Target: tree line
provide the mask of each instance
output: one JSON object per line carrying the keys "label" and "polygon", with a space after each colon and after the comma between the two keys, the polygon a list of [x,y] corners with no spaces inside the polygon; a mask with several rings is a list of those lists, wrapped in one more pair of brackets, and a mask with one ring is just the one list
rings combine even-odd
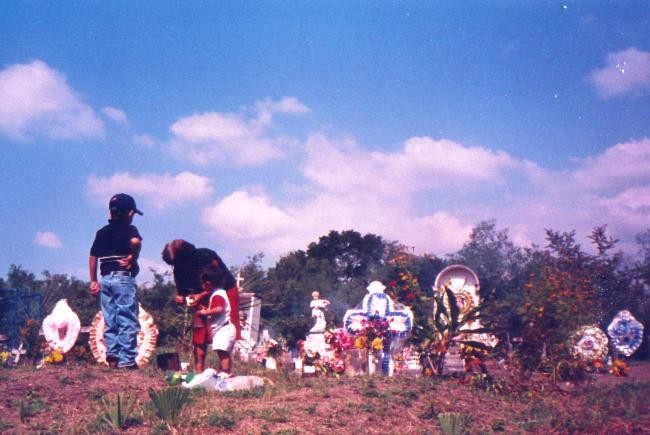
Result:
{"label": "tree line", "polygon": [[[457,252],[441,257],[430,254],[416,255],[409,247],[373,234],[362,234],[354,230],[329,232],[303,249],[284,254],[272,267],[262,267],[264,253],[255,254],[239,267],[246,291],[255,293],[262,301],[262,322],[274,336],[282,336],[291,345],[304,338],[313,324],[309,308],[312,291],[319,290],[321,297],[331,301],[327,315],[328,325],[339,327],[344,313],[362,300],[369,282],[380,279],[387,287],[387,292],[397,301],[413,309],[416,321],[412,340],[416,343],[430,334],[434,279],[442,269],[451,264],[462,264],[474,270],[479,276],[483,321],[505,345],[512,339],[518,337],[531,358],[538,363],[540,351],[561,354],[567,337],[575,329],[586,324],[596,324],[605,329],[618,310],[627,309],[645,325],[650,325],[650,229],[637,235],[638,255],[626,255],[617,246],[617,241],[607,234],[606,226],[594,228],[588,239],[593,248],[587,251],[577,242],[575,233],[546,230],[544,246],[518,247],[511,240],[507,229],[498,229],[495,221],[483,221],[473,228],[467,242]],[[84,325],[89,325],[98,309],[95,299],[88,296],[88,283],[67,275],[44,272],[40,278],[18,266],[12,265],[5,278],[0,278],[0,289],[26,288],[42,294],[46,310],[62,297],[66,297]],[[184,308],[173,303],[174,285],[169,276],[154,271],[154,285],[138,289],[141,305],[155,317],[160,330],[160,345],[174,345],[183,334]],[[647,333],[638,356],[648,356]]]}

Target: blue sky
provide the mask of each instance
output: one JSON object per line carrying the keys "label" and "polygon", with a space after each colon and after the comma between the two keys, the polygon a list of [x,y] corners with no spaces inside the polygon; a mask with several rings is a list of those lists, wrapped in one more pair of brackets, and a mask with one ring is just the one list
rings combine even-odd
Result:
{"label": "blue sky", "polygon": [[131,193],[145,214],[134,221],[144,237],[141,265],[164,270],[159,254],[166,241],[178,237],[218,251],[231,266],[258,252],[265,252],[268,266],[286,252],[303,248],[331,230],[371,232],[441,257],[460,248],[477,222],[493,218],[521,247],[543,242],[544,228],[577,232],[581,244],[592,227],[605,224],[627,253],[635,253],[634,236],[650,227],[650,9],[645,1],[297,2],[51,2],[5,1],[0,19],[0,219],[5,229],[0,235],[0,274],[16,263],[38,274],[44,270],[87,278],[87,256],[95,231],[106,222],[108,198],[117,191]]}

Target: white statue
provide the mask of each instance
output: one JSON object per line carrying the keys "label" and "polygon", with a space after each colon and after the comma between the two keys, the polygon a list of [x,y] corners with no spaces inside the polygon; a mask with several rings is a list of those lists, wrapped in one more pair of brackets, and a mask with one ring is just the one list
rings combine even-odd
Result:
{"label": "white statue", "polygon": [[321,333],[325,332],[326,326],[325,311],[330,302],[324,299],[320,299],[320,295],[318,291],[314,291],[312,294],[312,300],[310,304],[311,311],[311,315],[315,320],[314,326],[310,329],[310,333]]}

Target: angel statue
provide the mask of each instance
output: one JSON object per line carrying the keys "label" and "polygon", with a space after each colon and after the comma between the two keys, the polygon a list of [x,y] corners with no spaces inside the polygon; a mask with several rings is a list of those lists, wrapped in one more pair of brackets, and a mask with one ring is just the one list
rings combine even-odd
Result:
{"label": "angel statue", "polygon": [[325,311],[330,303],[329,301],[324,299],[320,299],[320,295],[318,291],[314,291],[312,294],[312,300],[310,304],[311,311],[311,315],[315,320],[314,326],[310,329],[310,333],[324,333],[326,328]]}

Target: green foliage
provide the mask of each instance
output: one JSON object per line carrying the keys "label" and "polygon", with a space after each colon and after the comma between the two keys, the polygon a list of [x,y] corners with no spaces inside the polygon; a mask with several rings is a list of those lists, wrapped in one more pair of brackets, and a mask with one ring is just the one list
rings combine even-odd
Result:
{"label": "green foliage", "polygon": [[495,220],[482,221],[473,229],[468,240],[458,252],[450,256],[449,262],[467,266],[477,273],[480,281],[480,295],[484,306],[482,312],[487,316],[485,325],[498,335],[503,336],[508,332],[512,335],[518,335],[521,322],[513,308],[519,306],[521,302],[520,294],[521,288],[527,277],[528,271],[534,261],[535,252],[532,250],[527,252],[516,246],[510,239],[507,229],[497,230]]}
{"label": "green foliage", "polygon": [[8,431],[13,428],[14,428],[14,425],[4,422],[1,418],[0,421],[0,432],[3,432]]}
{"label": "green foliage", "polygon": [[117,393],[114,404],[104,398],[102,400],[103,409],[100,415],[101,421],[109,426],[114,430],[119,430],[127,427],[135,402],[135,398],[130,395],[123,399],[121,395]]}
{"label": "green foliage", "polygon": [[189,390],[181,387],[170,387],[165,389],[156,391],[150,388],[148,391],[150,397],[157,411],[157,415],[167,423],[172,425],[176,423],[178,417],[182,409],[189,401]]}
{"label": "green foliage", "polygon": [[37,414],[42,411],[46,410],[50,407],[45,400],[41,398],[39,394],[33,391],[28,392],[26,397],[26,401],[20,400],[18,404],[19,412],[19,418],[21,423],[25,423],[28,418]]}
{"label": "green foliage", "polygon": [[310,310],[311,293],[317,289],[322,297],[331,301],[327,314],[328,323],[338,325],[347,309],[357,304],[366,293],[365,288],[371,277],[380,274],[390,246],[379,237],[371,234],[362,235],[355,231],[331,232],[326,236],[321,237],[317,243],[311,243],[306,251],[294,251],[281,258],[275,265],[268,270],[265,281],[255,287],[255,292],[263,300],[262,317],[275,334],[283,335],[290,345],[295,345],[296,339],[303,339],[313,322],[309,316]]}
{"label": "green foliage", "polygon": [[[475,307],[464,315],[461,315],[454,292],[449,287],[443,287],[442,291],[438,292],[434,297],[433,336],[423,343],[423,353],[426,357],[425,362],[436,374],[444,374],[444,360],[451,344],[466,344],[476,349],[485,350],[490,349],[485,344],[460,338],[461,335],[467,332],[466,326],[482,317],[478,314],[482,306]],[[473,333],[487,333],[490,329],[482,328],[472,328]]]}
{"label": "green foliage", "polygon": [[184,332],[185,307],[177,304],[174,300],[176,293],[176,289],[174,283],[168,279],[170,277],[158,273],[152,269],[154,276],[154,282],[152,286],[148,288],[140,288],[138,291],[138,300],[142,305],[154,318],[159,331],[158,342],[158,346],[171,346],[175,344],[179,338],[183,337]]}
{"label": "green foliage", "polygon": [[291,414],[291,408],[284,406],[279,407],[273,407],[257,409],[252,412],[252,416],[262,419],[268,422],[277,423],[284,423],[288,422]]}
{"label": "green foliage", "polygon": [[467,433],[467,428],[471,421],[471,417],[457,412],[446,412],[436,415],[441,428],[442,434],[459,435]]}
{"label": "green foliage", "polygon": [[[521,334],[522,342],[516,347],[513,357],[521,376],[527,376],[543,364],[554,368],[560,360],[570,361],[572,357],[565,342],[572,332],[584,324],[598,323],[602,317],[604,301],[601,299],[597,279],[604,279],[602,273],[599,278],[595,271],[601,269],[604,260],[584,253],[574,239],[574,233],[559,233],[547,230],[548,249],[539,256],[539,269],[531,274],[522,291],[522,304],[516,309],[523,323]],[[543,360],[544,355],[549,362]]]}
{"label": "green foliage", "polygon": [[591,391],[587,400],[589,407],[593,409],[605,420],[609,417],[624,417],[628,419],[640,419],[643,415],[647,415],[647,398],[650,397],[650,382],[635,382],[633,383],[623,383],[612,388],[605,389],[601,388]]}
{"label": "green foliage", "polygon": [[237,421],[234,416],[234,411],[231,409],[227,409],[222,411],[217,410],[209,414],[207,418],[207,424],[212,427],[219,428],[227,430],[231,430],[235,428],[237,424]]}
{"label": "green foliage", "polygon": [[40,326],[40,322],[35,319],[28,319],[25,324],[20,330],[20,336],[25,349],[25,356],[32,361],[35,360],[41,356],[45,345],[44,337],[39,334]]}

